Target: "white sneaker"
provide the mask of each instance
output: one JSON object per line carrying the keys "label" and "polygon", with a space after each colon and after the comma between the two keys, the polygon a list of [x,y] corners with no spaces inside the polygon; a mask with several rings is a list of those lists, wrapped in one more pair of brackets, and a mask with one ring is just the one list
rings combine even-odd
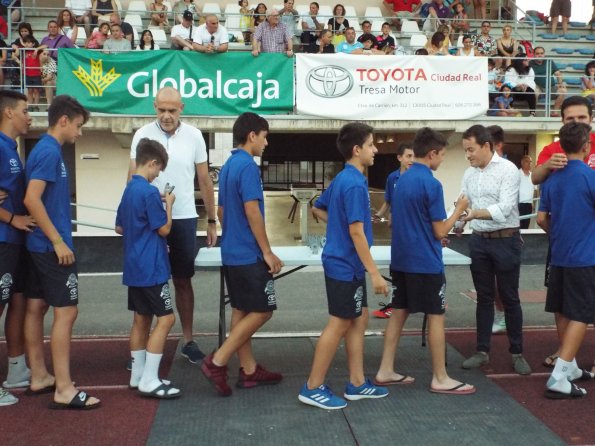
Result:
{"label": "white sneaker", "polygon": [[506,331],[506,324],[504,312],[496,311],[494,317],[494,321],[492,327],[492,334],[496,334],[505,333]]}
{"label": "white sneaker", "polygon": [[12,405],[18,403],[19,400],[14,396],[12,394],[5,390],[0,388],[0,406],[7,406]]}

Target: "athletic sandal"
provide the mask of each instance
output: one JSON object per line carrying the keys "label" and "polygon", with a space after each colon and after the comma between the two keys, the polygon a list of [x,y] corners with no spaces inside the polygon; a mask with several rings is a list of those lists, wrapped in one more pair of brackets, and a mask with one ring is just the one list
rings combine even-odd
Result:
{"label": "athletic sandal", "polygon": [[28,387],[24,392],[25,395],[29,396],[33,396],[47,394],[55,392],[56,388],[55,384],[52,384],[52,385],[44,387],[40,389],[36,390],[31,389],[31,387]]}
{"label": "athletic sandal", "polygon": [[572,380],[571,381],[571,382],[576,381],[589,381],[593,379],[595,379],[595,373],[589,371],[585,369],[579,369],[581,372],[581,376],[578,377]]}
{"label": "athletic sandal", "polygon": [[[164,379],[160,379],[161,382],[166,385],[170,385],[172,383],[168,380]],[[138,384],[137,386],[133,386],[129,384],[128,387],[131,390],[138,390]]]}
{"label": "athletic sandal", "polygon": [[564,393],[556,391],[550,389],[546,389],[544,396],[549,399],[572,399],[584,397],[586,394],[586,390],[578,387],[576,384],[571,384],[571,390],[569,394]]}
{"label": "athletic sandal", "polygon": [[552,354],[545,358],[542,364],[544,366],[548,368],[554,368],[555,366],[556,360],[558,359],[558,355],[556,354]]}
{"label": "athletic sandal", "polygon": [[[139,390],[138,391],[139,394],[145,397],[150,397],[160,399],[170,399],[177,398],[181,396],[181,391],[178,389],[162,382],[158,387],[151,391],[147,392]],[[177,389],[177,393],[171,393],[169,392],[176,391]]]}
{"label": "athletic sandal", "polygon": [[430,392],[435,393],[441,394],[458,395],[465,395],[472,394],[476,392],[476,388],[473,386],[467,390],[462,388],[470,384],[465,383],[461,383],[449,389],[437,389],[430,387]]}
{"label": "athletic sandal", "polygon": [[415,382],[415,378],[406,375],[402,375],[400,379],[384,381],[380,381],[376,379],[373,379],[373,381],[374,385],[378,386],[382,386],[401,385],[412,384]]}
{"label": "athletic sandal", "polygon": [[94,404],[86,404],[90,397],[87,393],[83,391],[79,391],[73,398],[69,403],[60,403],[53,401],[48,405],[49,409],[56,410],[90,410],[98,408],[102,405],[100,401]]}

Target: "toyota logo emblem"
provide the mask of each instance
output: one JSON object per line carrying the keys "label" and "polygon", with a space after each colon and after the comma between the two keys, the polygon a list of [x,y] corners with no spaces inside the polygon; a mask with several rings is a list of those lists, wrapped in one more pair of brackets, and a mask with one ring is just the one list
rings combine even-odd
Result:
{"label": "toyota logo emblem", "polygon": [[343,67],[329,65],[315,68],[309,71],[306,77],[306,84],[308,89],[314,94],[320,97],[329,98],[335,98],[340,97],[346,94],[352,89],[354,81],[350,73]]}

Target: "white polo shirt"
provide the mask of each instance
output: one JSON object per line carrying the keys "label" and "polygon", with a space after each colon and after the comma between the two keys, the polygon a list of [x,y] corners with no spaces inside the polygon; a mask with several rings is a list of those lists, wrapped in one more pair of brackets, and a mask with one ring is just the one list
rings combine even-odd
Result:
{"label": "white polo shirt", "polygon": [[174,192],[176,198],[172,211],[172,219],[197,218],[194,195],[194,181],[196,170],[196,164],[207,162],[207,151],[203,136],[200,130],[182,122],[174,134],[170,136],[161,129],[157,120],[140,128],[135,134],[132,141],[130,155],[131,159],[135,159],[138,142],[144,137],[160,142],[165,148],[169,157],[167,168],[152,182],[162,194],[166,183],[176,186]]}
{"label": "white polo shirt", "polygon": [[193,40],[193,35],[189,34],[195,34],[197,27],[193,25],[187,28],[182,25],[183,24],[178,24],[173,27],[171,31],[170,38],[179,37],[185,40]]}
{"label": "white polo shirt", "polygon": [[228,33],[225,27],[219,25],[217,30],[214,34],[210,34],[207,30],[206,24],[204,24],[199,26],[194,34],[193,38],[194,42],[205,46],[211,43],[211,37],[214,36],[214,40],[213,43],[215,47],[225,44],[229,42],[229,38]]}

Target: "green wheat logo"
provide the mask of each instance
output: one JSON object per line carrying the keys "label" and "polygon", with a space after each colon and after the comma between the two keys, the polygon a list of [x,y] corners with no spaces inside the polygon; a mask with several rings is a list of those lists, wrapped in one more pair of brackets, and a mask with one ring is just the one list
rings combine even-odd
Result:
{"label": "green wheat logo", "polygon": [[102,60],[96,60],[90,59],[91,67],[91,72],[90,74],[79,65],[77,70],[72,72],[88,90],[91,96],[102,96],[105,89],[110,86],[113,82],[121,76],[121,74],[116,73],[113,67],[108,72],[104,74]]}

